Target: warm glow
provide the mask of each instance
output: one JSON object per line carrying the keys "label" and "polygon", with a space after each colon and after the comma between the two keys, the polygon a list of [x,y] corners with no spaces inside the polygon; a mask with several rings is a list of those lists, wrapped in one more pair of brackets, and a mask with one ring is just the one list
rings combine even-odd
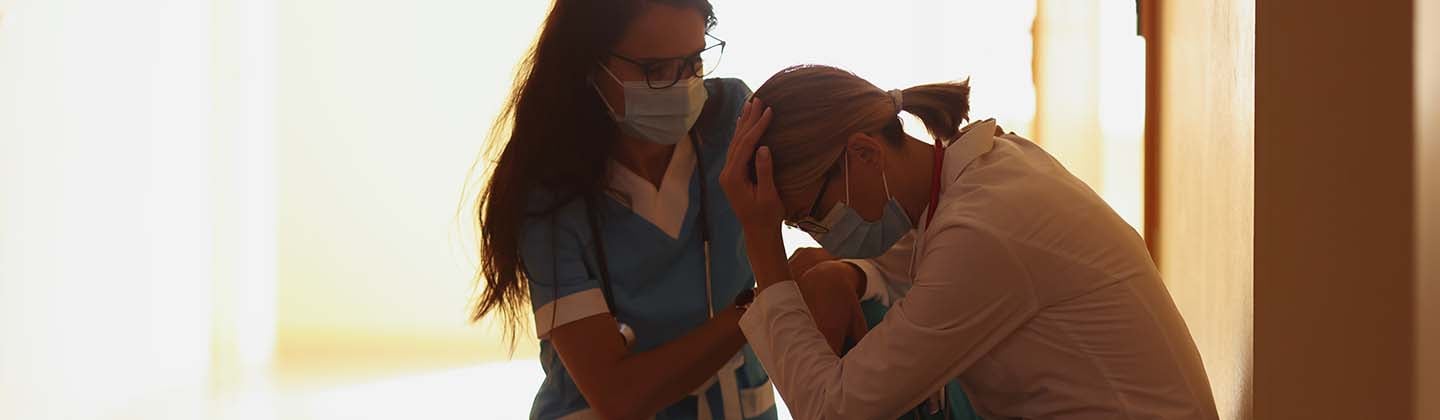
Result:
{"label": "warm glow", "polygon": [[1135,1],[1100,1],[1099,6],[1100,17],[1099,48],[1099,88],[1098,93],[1100,132],[1102,137],[1102,180],[1096,189],[1117,212],[1139,232],[1143,233],[1144,197],[1143,155],[1144,151],[1143,135],[1145,108],[1145,40],[1136,33],[1136,16]]}
{"label": "warm glow", "polygon": [[1138,232],[1143,232],[1143,137],[1145,70],[1144,40],[1137,35],[1135,3],[1118,1],[1088,2],[1065,0],[1040,0],[1036,27],[1037,39],[1036,73],[1038,100],[1035,140],[1103,198]]}
{"label": "warm glow", "polygon": [[[465,322],[475,255],[467,212],[456,217],[466,176],[513,81],[515,65],[531,42],[550,2],[419,1],[404,4],[331,0],[208,0],[204,1],[0,0],[0,98],[0,167],[0,418],[194,419],[525,418],[541,378],[535,340],[524,333],[512,357],[493,318],[474,326]],[[974,118],[996,118],[1005,129],[1030,137],[1043,134],[1032,64],[1036,2],[963,0],[717,1],[718,35],[730,43],[716,76],[742,78],[754,89],[784,66],[813,62],[846,68],[886,89],[970,77]],[[1089,182],[1137,227],[1140,215],[1140,119],[1143,113],[1143,45],[1133,34],[1133,2],[1102,2],[1096,78],[1086,81],[1098,107],[1098,135],[1079,148],[1096,151]],[[786,230],[788,247],[815,246],[807,234]],[[917,119],[907,119],[907,131],[928,140]]]}
{"label": "warm glow", "polygon": [[103,418],[142,401],[163,401],[168,395],[204,397],[204,389],[211,362],[211,281],[215,215],[209,166],[211,129],[210,16],[205,3],[142,1],[128,2],[0,1],[0,108],[0,419]]}

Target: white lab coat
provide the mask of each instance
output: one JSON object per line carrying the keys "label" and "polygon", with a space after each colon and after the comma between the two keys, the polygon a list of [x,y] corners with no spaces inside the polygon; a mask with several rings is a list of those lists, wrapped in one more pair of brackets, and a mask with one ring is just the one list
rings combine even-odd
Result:
{"label": "white lab coat", "polygon": [[932,224],[922,223],[915,232],[909,291],[895,301],[885,319],[842,359],[829,350],[792,281],[774,285],[761,292],[740,322],[745,334],[796,419],[894,419],[958,376],[979,414],[988,419],[1216,419],[1217,413],[1200,356],[1139,235],[1098,196],[1034,143],[1014,135],[995,136],[993,119],[973,124],[945,151],[940,199]]}

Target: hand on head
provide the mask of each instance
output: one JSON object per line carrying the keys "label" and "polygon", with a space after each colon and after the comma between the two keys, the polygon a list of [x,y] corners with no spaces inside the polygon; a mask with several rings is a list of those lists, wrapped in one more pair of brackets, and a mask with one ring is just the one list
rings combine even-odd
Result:
{"label": "hand on head", "polygon": [[[784,210],[774,184],[772,160],[769,149],[765,147],[756,147],[773,117],[771,110],[758,99],[753,99],[744,106],[736,128],[736,132],[728,149],[727,162],[720,175],[720,184],[744,230],[779,228]],[[754,168],[752,177],[750,166],[753,158]]]}

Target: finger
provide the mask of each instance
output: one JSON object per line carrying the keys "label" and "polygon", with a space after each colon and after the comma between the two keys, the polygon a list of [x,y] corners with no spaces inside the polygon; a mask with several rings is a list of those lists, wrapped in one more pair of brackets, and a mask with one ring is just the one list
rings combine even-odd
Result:
{"label": "finger", "polygon": [[737,124],[736,136],[746,136],[754,133],[757,124],[760,122],[764,115],[769,109],[764,107],[758,99],[749,104],[750,110]]}
{"label": "finger", "polygon": [[750,115],[753,114],[753,101],[745,103],[737,120],[737,126],[743,127],[746,122],[750,120]]}
{"label": "finger", "polygon": [[761,197],[770,197],[776,194],[774,185],[772,159],[771,153],[769,147],[761,147],[756,155],[756,174],[757,194]]}
{"label": "finger", "polygon": [[739,115],[736,121],[736,129],[735,134],[739,134],[746,127],[748,120],[749,122],[752,107],[752,103],[747,102],[742,107]]}
{"label": "finger", "polygon": [[751,107],[751,119],[753,124],[753,120],[759,117],[761,112],[767,109],[767,106],[757,97],[752,97],[750,102],[746,104]]}
{"label": "finger", "polygon": [[744,133],[748,131],[748,127],[751,120],[750,116],[753,115],[754,101],[746,103],[743,107],[741,114],[736,124],[736,130],[732,137],[732,141],[730,146],[727,151],[727,162],[734,162],[738,148],[735,140],[743,137]]}
{"label": "finger", "polygon": [[758,107],[756,103],[753,101],[745,104],[745,109],[737,123],[737,134],[741,134],[747,130],[755,121],[763,109]]}
{"label": "finger", "polygon": [[757,139],[763,136],[773,118],[773,112],[772,108],[764,108],[764,111],[757,116],[756,121],[749,126],[750,129],[747,133],[748,136],[752,136]]}
{"label": "finger", "polygon": [[746,162],[750,160],[755,150],[755,146],[767,127],[771,118],[771,109],[766,109],[762,112],[755,112],[757,116],[753,122],[747,126],[743,133],[737,135],[733,142],[737,153],[733,158]]}
{"label": "finger", "polygon": [[763,104],[764,103],[757,99],[754,102],[754,106],[746,124],[743,127],[744,134],[759,137],[763,132],[766,124],[761,124],[765,116],[771,113],[771,108]]}
{"label": "finger", "polygon": [[751,173],[748,168],[753,159],[755,152],[755,140],[751,137],[742,136],[734,139],[731,146],[732,150],[731,160],[726,163],[727,168],[732,168],[732,172],[731,176],[738,177],[748,178]]}
{"label": "finger", "polygon": [[734,166],[732,163],[736,161],[735,156],[738,149],[737,145],[734,139],[739,138],[746,130],[750,117],[753,114],[754,100],[746,102],[742,107],[742,110],[736,124],[736,131],[732,136],[732,140],[726,152],[727,162],[721,173],[722,180],[734,175],[732,170]]}
{"label": "finger", "polygon": [[722,182],[736,183],[738,179],[743,178],[748,157],[747,153],[742,153],[744,146],[737,136],[732,141],[727,151],[727,160],[721,174]]}

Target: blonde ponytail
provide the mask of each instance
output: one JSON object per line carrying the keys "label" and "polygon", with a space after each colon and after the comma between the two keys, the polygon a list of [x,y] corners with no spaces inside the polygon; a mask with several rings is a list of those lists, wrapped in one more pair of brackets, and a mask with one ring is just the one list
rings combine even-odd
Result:
{"label": "blonde ponytail", "polygon": [[968,79],[958,82],[927,84],[902,90],[903,100],[901,109],[919,118],[926,127],[927,131],[938,141],[950,141],[958,138],[959,129],[968,119],[970,86]]}

